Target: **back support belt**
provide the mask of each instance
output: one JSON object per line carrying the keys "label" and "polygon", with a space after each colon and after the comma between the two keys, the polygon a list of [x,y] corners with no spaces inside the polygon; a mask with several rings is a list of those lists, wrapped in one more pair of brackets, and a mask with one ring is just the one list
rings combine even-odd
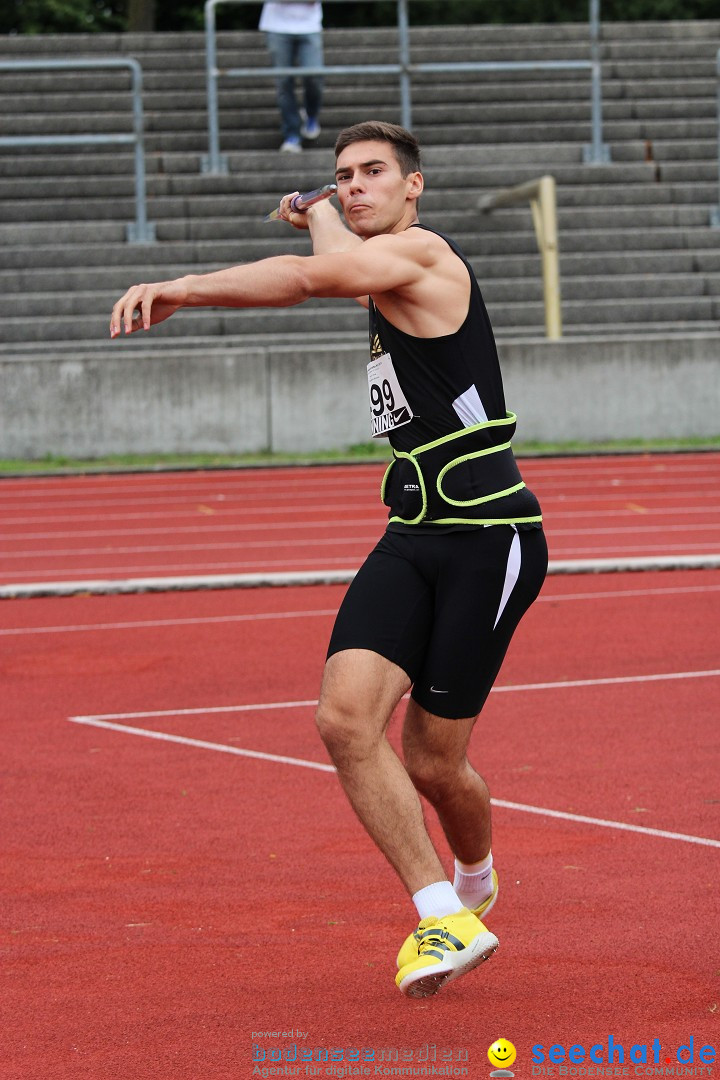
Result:
{"label": "back support belt", "polygon": [[382,501],[391,508],[390,521],[410,525],[430,522],[441,525],[460,524],[540,523],[542,518],[537,500],[525,487],[511,448],[517,417],[508,412],[505,419],[489,421],[455,432],[408,452],[396,451],[384,475],[381,488]]}

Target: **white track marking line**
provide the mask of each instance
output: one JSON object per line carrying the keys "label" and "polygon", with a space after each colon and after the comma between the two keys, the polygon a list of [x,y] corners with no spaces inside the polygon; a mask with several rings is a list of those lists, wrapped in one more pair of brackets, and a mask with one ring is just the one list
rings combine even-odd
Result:
{"label": "white track marking line", "polygon": [[[201,504],[192,499],[192,505],[183,504],[169,515],[168,510],[108,513],[102,513],[103,521],[125,521],[136,520],[144,521],[158,519],[168,522],[168,518],[190,518],[194,521],[204,520],[209,508],[216,517],[222,516],[259,517],[259,516],[301,514],[321,513],[327,515],[329,504],[334,512],[344,511],[377,513],[382,521],[385,515],[378,499],[368,496],[365,500],[351,503],[340,503],[278,507],[269,507],[264,505],[249,507],[239,500],[237,506],[228,505],[210,506],[211,500],[204,500]],[[50,512],[35,515],[2,519],[4,525],[9,525],[88,521],[97,522],[98,514],[61,514]],[[703,507],[692,508],[691,513],[705,512]],[[199,510],[198,505],[206,506],[206,511]],[[660,508],[658,512],[667,513],[666,509]],[[257,527],[257,523],[253,522],[249,527]],[[283,527],[286,523],[282,521],[279,527]]]}
{"label": "white track marking line", "polygon": [[311,617],[333,616],[337,614],[337,608],[325,609],[212,616],[204,616],[170,619],[141,620],[121,622],[59,626],[16,628],[0,629],[0,636],[14,636],[28,634],[86,632],[180,626],[188,626],[233,623]]}
{"label": "white track marking line", "polygon": [[709,669],[711,670],[653,674],[633,676],[607,677],[579,680],[568,680],[544,683],[535,683],[494,686],[491,692],[522,692],[527,691],[560,689],[623,684],[637,684],[660,681],[679,680],[697,678],[711,678],[720,676],[720,669]]}
{"label": "white track marking line", "polygon": [[[277,494],[268,492],[262,499],[258,496],[247,496],[242,492],[233,492],[227,495],[216,494],[187,496],[182,493],[172,497],[144,497],[123,500],[121,491],[109,499],[90,500],[74,498],[65,502],[55,502],[49,508],[47,500],[15,507],[15,511],[65,511],[77,508],[81,510],[112,508],[116,510],[126,502],[128,506],[177,506],[180,511],[187,511],[189,502],[196,506],[198,502],[227,508],[235,504],[246,512],[248,497],[260,504],[251,508],[252,512],[277,513],[302,513],[308,508],[302,504],[293,508],[286,505],[288,493],[284,491]],[[677,512],[678,499],[718,500],[715,488],[686,491],[684,481],[681,490],[648,491],[645,484],[639,488],[628,485],[624,487],[612,486],[612,490],[599,491],[591,487],[581,492],[568,492],[564,486],[557,491],[541,488],[538,495],[545,507],[556,501],[565,509],[576,501],[595,504],[599,501],[630,499],[634,502],[663,500],[669,502],[673,512]],[[346,498],[355,497],[362,502],[371,503],[372,488],[354,493],[343,488],[341,495]],[[335,503],[326,499],[312,509],[326,509],[330,505],[336,508]],[[270,501],[278,502],[282,500],[284,505],[271,507],[267,505]],[[314,492],[307,492],[307,498],[314,497]],[[327,493],[318,493],[317,498],[321,498]],[[3,505],[0,488],[0,509]],[[357,507],[356,502],[347,507]]]}
{"label": "white track marking line", "polygon": [[[149,629],[162,627],[206,625],[301,618],[327,617],[336,615],[338,608],[205,616],[96,623],[4,628],[0,628],[0,637],[39,634],[71,633],[138,629]],[[599,599],[616,599],[648,597],[652,598],[670,595],[706,593],[720,591],[720,584],[662,588],[569,593],[542,593],[534,603],[550,602],[583,601]]]}
{"label": "white track marking line", "polygon": [[[32,551],[0,552],[0,559],[9,559],[68,558],[83,556],[107,556],[112,555],[177,553],[197,551],[218,551],[237,550],[240,542],[242,549],[283,549],[289,547],[313,548],[354,544],[374,544],[378,538],[377,528],[373,527],[373,532],[365,535],[339,536],[327,538],[298,538],[296,529],[288,528],[288,537],[279,539],[249,540],[244,539],[213,542],[154,545],[118,546],[104,545],[100,547],[57,549],[41,548]],[[716,533],[717,526],[707,527]]]}
{"label": "white track marking line", "polygon": [[[318,704],[317,699],[290,701],[168,709],[124,713],[94,714],[68,718],[78,722],[112,721],[173,716],[189,716],[277,710],[293,708],[313,707]],[[501,685],[492,688],[491,693],[563,689],[580,687],[640,683],[697,678],[710,678],[720,676],[720,668],[711,670],[662,673],[656,673],[645,675],[610,677],[581,680],[566,680],[555,682]]]}
{"label": "white track marking line", "polygon": [[[333,765],[304,759],[266,753],[197,739],[114,723],[94,717],[68,717],[72,723],[115,731],[121,733],[249,758],[332,773],[336,770]],[[559,819],[581,824],[585,824],[706,846],[720,848],[720,840],[673,832],[527,805],[492,798],[491,802],[495,807]]]}
{"label": "white track marking line", "polygon": [[[62,495],[70,485],[80,494],[165,492],[206,491],[216,488],[249,491],[266,491],[274,486],[286,486],[289,477],[294,490],[321,488],[363,483],[387,466],[386,459],[347,467],[336,466],[322,472],[315,466],[311,471],[295,467],[259,470],[228,469],[223,471],[162,473],[153,478],[145,474],[119,474],[97,478],[70,475],[51,477],[8,477],[3,480],[3,494],[11,498],[19,499],[42,495]],[[544,461],[541,465],[537,460],[520,456],[523,471],[537,480],[541,478],[567,483],[572,477],[585,484],[588,479],[603,483],[621,484],[633,479],[646,483],[665,484],[720,472],[717,455],[702,459],[673,458],[662,462],[642,460],[633,461],[612,459],[599,464],[594,462],[579,463],[577,459]]]}
{"label": "white track marking line", "polygon": [[[95,494],[116,493],[133,495],[142,492],[176,492],[181,495],[199,490],[203,492],[217,488],[239,490],[244,492],[265,491],[274,484],[287,484],[288,475],[293,479],[293,490],[338,486],[346,487],[350,483],[363,483],[388,464],[383,461],[349,466],[332,467],[332,471],[308,473],[296,468],[264,470],[261,478],[256,470],[212,470],[199,476],[197,472],[165,474],[154,483],[147,475],[132,477],[128,474],[121,474],[98,481],[88,477],[59,476],[55,477],[9,477],[4,480],[2,495],[14,499],[61,496],[71,484],[79,494]],[[545,479],[566,484],[572,477],[586,484],[588,479],[619,484],[635,479],[643,483],[672,483],[716,473],[719,468],[716,455],[705,459],[670,458],[666,461],[614,459],[597,464],[593,462],[580,463],[575,459],[538,463],[537,459],[520,457],[523,471],[535,480]]]}
{"label": "white track marking line", "polygon": [[[0,637],[36,634],[87,632],[214,624],[290,619],[294,618],[334,616],[338,608],[203,616],[168,619],[157,619],[111,622],[92,624],[74,624],[30,627],[0,628]],[[640,589],[575,593],[540,594],[535,603],[548,602],[623,598],[656,597],[681,594],[694,594],[720,591],[720,584],[650,589]]]}
{"label": "white track marking line", "polygon": [[[343,555],[329,555],[325,557],[299,556],[293,559],[244,560],[240,559],[229,562],[166,563],[140,563],[135,565],[76,567],[34,569],[27,567],[16,570],[4,570],[0,575],[0,581],[11,583],[15,579],[28,579],[32,581],[48,578],[55,579],[62,573],[66,581],[90,578],[124,578],[126,574],[149,576],[176,576],[183,573],[194,576],[207,571],[229,571],[234,573],[257,572],[261,573],[279,569],[301,572],[316,567],[332,569],[333,565],[346,563],[353,553]],[[579,556],[599,556],[606,560],[618,560],[636,553],[650,557],[679,557],[696,551],[717,558],[720,553],[707,550],[708,544],[692,544],[638,545],[616,547],[612,546],[589,548],[564,548],[552,550],[556,559],[580,561]],[[26,561],[44,556],[40,553],[24,556]],[[364,547],[359,557],[363,562],[368,550]],[[367,544],[366,540],[356,540],[357,544]],[[234,548],[238,545],[220,545]],[[286,546],[292,546],[290,539]]]}
{"label": "white track marking line", "polygon": [[[220,524],[172,526],[172,536],[205,534],[261,532],[266,533],[271,530],[286,530],[296,543],[298,530],[335,529],[366,527],[373,529],[373,539],[376,535],[377,523],[366,518],[332,521]],[[143,528],[83,530],[64,532],[36,532],[7,534],[6,540],[12,542],[36,540],[80,540],[128,537],[167,536],[168,526]],[[49,554],[58,555],[86,554],[110,551],[117,552],[140,551],[171,551],[238,546],[229,544],[208,543],[166,546],[73,548],[68,551],[56,549],[38,549],[31,552],[8,553],[7,557],[23,557]],[[632,526],[606,526],[590,528],[557,528],[546,522],[545,531],[552,537],[574,537],[647,533],[647,526],[642,515],[635,514]],[[720,521],[695,521],[691,524],[662,525],[663,534],[711,531],[717,532]],[[342,536],[319,539],[310,536],[301,540],[304,545],[347,543],[350,538]],[[243,547],[280,546],[288,540],[250,541],[242,539]],[[714,509],[707,508],[706,513],[720,517],[720,506]]]}
{"label": "white track marking line", "polygon": [[[304,569],[310,565],[319,567],[320,571],[332,564],[345,564],[349,558],[348,554],[341,556],[276,560],[220,562],[185,564],[163,564],[159,566],[148,566],[144,565],[101,567],[84,567],[61,570],[56,569],[7,571],[1,575],[4,580],[31,575],[34,579],[43,578],[54,578],[60,573],[88,576],[100,576],[134,574],[154,574],[165,575],[169,573],[188,572],[195,576],[198,571],[217,570],[239,572],[240,568],[263,573],[272,567],[295,571]],[[359,563],[353,568],[353,572],[357,572]]]}
{"label": "white track marking line", "polygon": [[[331,520],[323,519],[315,521],[298,522],[218,523],[200,524],[208,519],[201,513],[195,514],[201,519],[190,525],[171,525],[172,535],[188,533],[192,534],[233,532],[242,533],[254,531],[270,531],[289,530],[295,536],[298,529],[344,529],[350,527],[375,527],[375,523],[367,518]],[[18,540],[51,540],[156,535],[167,536],[169,529],[167,524],[161,526],[86,530],[16,533],[9,534],[7,539]],[[717,527],[710,524],[698,526],[710,528]],[[681,527],[689,531],[687,525]],[[720,515],[720,506],[716,512]]]}
{"label": "white track marking line", "polygon": [[495,806],[527,813],[541,815],[569,821],[642,834],[656,837],[676,840],[711,847],[720,848],[720,840],[707,838],[614,821],[531,806],[492,798],[491,802]]}
{"label": "white track marking line", "polygon": [[281,755],[270,754],[192,738],[98,720],[94,717],[78,717],[67,718],[73,723],[106,729],[123,733],[215,751],[243,757],[247,757],[329,772],[336,772],[333,765]]}
{"label": "white track marking line", "polygon": [[[588,517],[598,521],[609,518],[627,518],[641,522],[654,516],[668,516],[668,507],[645,507],[637,509],[627,505],[621,507],[605,509],[591,508],[578,510],[554,508],[550,511],[545,510],[546,524],[566,519],[575,520]],[[53,513],[28,517],[2,518],[3,526],[16,525],[36,525],[45,522],[97,522],[97,514],[75,514],[63,516]],[[167,511],[148,512],[103,513],[103,521],[147,521],[159,519],[167,523],[158,531],[168,533]],[[383,507],[373,498],[364,503],[356,503],[344,506],[332,503],[333,512],[341,510],[367,511],[367,516],[359,523],[366,524],[376,516],[384,525],[385,519]],[[236,523],[214,527],[225,529],[250,530],[260,528],[287,528],[287,523],[283,521],[278,523],[266,522]],[[206,521],[206,511],[201,511],[194,507],[181,507],[172,518],[190,518],[195,522]],[[213,509],[212,515],[214,519],[249,515],[247,508],[218,507]],[[698,514],[714,514],[720,512],[720,506],[700,506],[681,507],[683,516]],[[327,515],[328,503],[320,506],[288,508],[289,513],[322,513]],[[297,522],[298,527],[311,527],[327,525],[342,526],[344,521],[330,522],[324,518],[319,521]],[[260,509],[251,511],[263,515],[282,513],[282,509]],[[48,537],[64,535],[52,531]],[[78,535],[74,532],[66,535]]]}

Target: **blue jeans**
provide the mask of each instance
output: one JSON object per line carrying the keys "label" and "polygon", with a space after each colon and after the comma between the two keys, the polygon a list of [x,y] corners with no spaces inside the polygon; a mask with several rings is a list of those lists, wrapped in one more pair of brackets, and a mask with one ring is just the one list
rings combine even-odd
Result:
{"label": "blue jeans", "polygon": [[[323,52],[322,33],[302,35],[298,34],[266,33],[266,42],[275,67],[319,67],[323,65]],[[300,137],[301,117],[295,93],[295,77],[284,76],[277,79],[277,100],[281,117],[283,139]],[[308,118],[318,120],[322,103],[323,83],[322,76],[303,76],[304,98],[304,107]]]}

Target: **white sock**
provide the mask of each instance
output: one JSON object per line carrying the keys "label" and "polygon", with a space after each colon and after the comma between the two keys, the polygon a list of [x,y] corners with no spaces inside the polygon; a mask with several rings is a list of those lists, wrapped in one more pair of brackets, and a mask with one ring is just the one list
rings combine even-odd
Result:
{"label": "white sock", "polygon": [[442,918],[447,915],[456,913],[462,909],[464,905],[457,895],[453,887],[449,881],[445,880],[430,885],[420,890],[413,895],[412,899],[416,906],[420,921],[430,917]]}
{"label": "white sock", "polygon": [[465,864],[455,859],[455,874],[453,886],[458,897],[465,906],[472,910],[480,906],[492,893],[493,887],[491,870],[493,864],[492,851],[484,860],[473,864]]}

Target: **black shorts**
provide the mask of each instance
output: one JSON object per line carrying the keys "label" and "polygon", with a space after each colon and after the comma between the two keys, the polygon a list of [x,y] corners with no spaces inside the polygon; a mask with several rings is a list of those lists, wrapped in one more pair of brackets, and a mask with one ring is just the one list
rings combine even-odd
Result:
{"label": "black shorts", "polygon": [[413,684],[412,697],[428,712],[446,718],[467,718],[479,713],[491,689],[519,621],[540,591],[547,569],[547,545],[542,529],[518,530],[509,525],[444,532],[438,535],[386,532],[354,578],[339,610],[327,656],[348,649],[367,649],[379,654],[404,669]]}

